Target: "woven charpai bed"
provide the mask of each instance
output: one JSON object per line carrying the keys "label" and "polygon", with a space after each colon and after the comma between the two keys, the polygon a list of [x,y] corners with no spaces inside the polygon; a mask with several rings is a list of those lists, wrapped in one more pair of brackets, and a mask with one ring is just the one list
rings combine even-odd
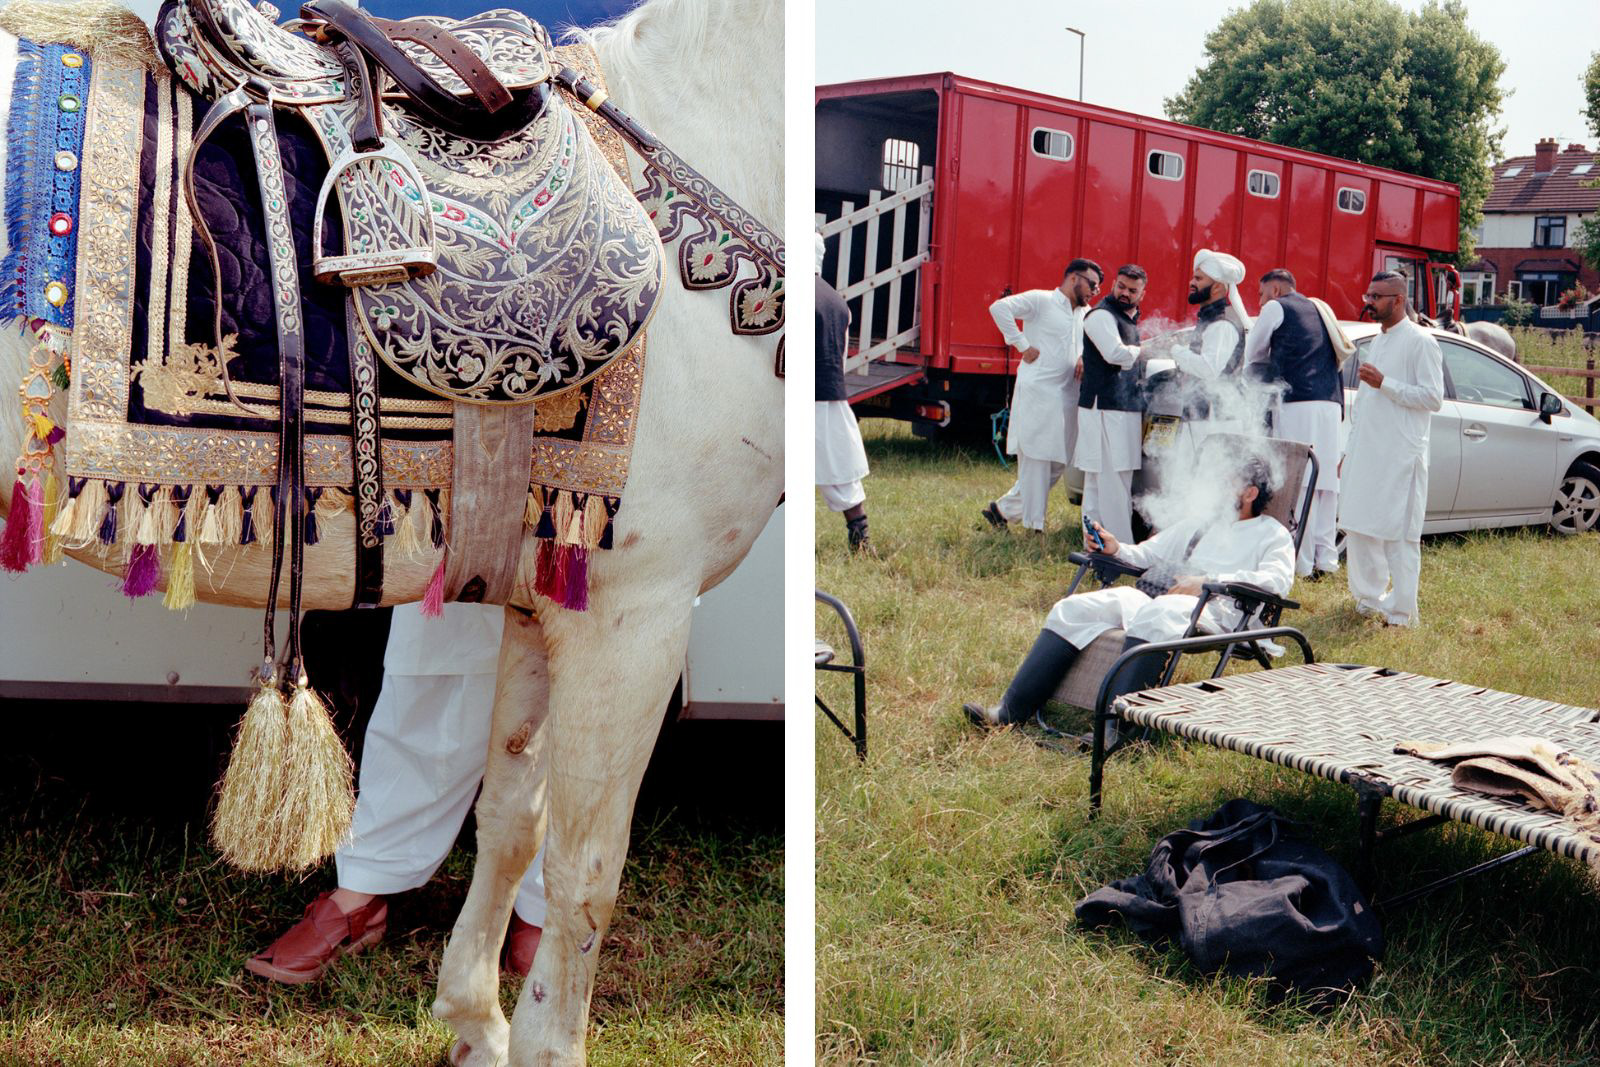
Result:
{"label": "woven charpai bed", "polygon": [[1600,868],[1600,837],[1575,827],[1556,814],[1520,802],[1465,792],[1451,784],[1449,766],[1392,751],[1398,741],[1471,742],[1513,734],[1541,737],[1595,765],[1600,765],[1600,710],[1572,706],[1409,673],[1369,667],[1310,663],[1133,693],[1115,701],[1114,714],[1127,721],[1355,786],[1363,801],[1363,852],[1369,851],[1379,802],[1385,796],[1443,818],[1467,823]]}

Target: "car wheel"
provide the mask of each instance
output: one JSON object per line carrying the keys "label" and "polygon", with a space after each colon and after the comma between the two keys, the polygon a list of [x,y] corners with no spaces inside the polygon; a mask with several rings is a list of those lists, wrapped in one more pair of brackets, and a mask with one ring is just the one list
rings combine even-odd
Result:
{"label": "car wheel", "polygon": [[1558,534],[1573,535],[1594,530],[1600,523],[1600,468],[1584,462],[1578,462],[1568,471],[1558,488],[1552,509],[1551,526]]}

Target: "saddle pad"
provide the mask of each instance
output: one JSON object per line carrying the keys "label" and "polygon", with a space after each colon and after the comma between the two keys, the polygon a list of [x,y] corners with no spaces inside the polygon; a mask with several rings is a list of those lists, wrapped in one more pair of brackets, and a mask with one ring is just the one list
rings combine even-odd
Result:
{"label": "saddle pad", "polygon": [[[278,98],[304,104],[337,102],[346,98],[344,68],[332,54],[306,37],[277,25],[246,0],[168,0],[157,19],[156,32],[160,47],[184,80],[204,96],[215,98],[256,76],[269,84]],[[478,55],[506,88],[516,90],[542,83],[551,77],[550,42],[545,29],[518,12],[501,8],[458,21],[433,17],[418,18],[447,28]],[[451,95],[471,95],[464,81],[432,52],[414,43],[400,42],[396,45]],[[225,47],[216,48],[195,24],[194,6],[203,5],[225,37]],[[399,98],[399,92],[391,86],[384,95]]]}
{"label": "saddle pad", "polygon": [[[50,499],[46,527],[71,544],[180,546],[265,540],[277,467],[278,371],[260,207],[235,195],[255,179],[243,128],[225,129],[201,151],[201,202],[223,244],[223,351],[211,344],[211,272],[174,179],[204,105],[163,71],[23,42],[7,135],[15,196],[6,198],[11,252],[0,302],[4,320],[22,318],[40,340],[53,388],[69,390],[70,424],[39,429],[37,443],[55,445],[48,467],[61,481],[59,497]],[[551,550],[607,548],[631,453],[644,354],[641,340],[585,385],[529,407],[536,428],[524,521]],[[289,205],[306,288],[302,296],[308,350],[306,468],[309,510],[307,541],[316,542],[316,512],[349,508],[352,464],[344,291],[309,281],[309,218],[325,164],[321,147],[308,129],[287,118],[281,124]],[[385,369],[380,378],[385,536],[398,536],[400,551],[444,543],[452,460],[452,406]],[[597,130],[607,160],[625,166],[621,143]],[[224,363],[246,413],[229,401],[220,371]],[[589,64],[590,55],[574,53],[565,63]]]}

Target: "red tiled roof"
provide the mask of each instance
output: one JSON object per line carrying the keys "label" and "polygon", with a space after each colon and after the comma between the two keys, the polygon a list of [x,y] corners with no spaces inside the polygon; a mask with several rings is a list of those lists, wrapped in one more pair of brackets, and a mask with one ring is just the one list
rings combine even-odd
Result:
{"label": "red tiled roof", "polygon": [[[1495,166],[1493,188],[1484,205],[1485,212],[1519,213],[1587,213],[1600,209],[1600,188],[1586,187],[1586,183],[1600,178],[1600,155],[1577,145],[1571,145],[1556,155],[1553,172],[1546,174],[1534,175],[1534,155],[1512,157]],[[1592,164],[1588,173],[1575,175],[1572,168],[1585,163]],[[1506,171],[1520,167],[1520,172],[1507,178]]]}

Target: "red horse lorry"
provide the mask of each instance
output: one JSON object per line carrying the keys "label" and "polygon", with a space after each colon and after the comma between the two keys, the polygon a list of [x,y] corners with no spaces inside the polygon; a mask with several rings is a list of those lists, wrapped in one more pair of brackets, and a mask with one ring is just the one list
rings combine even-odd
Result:
{"label": "red horse lorry", "polygon": [[1358,318],[1364,286],[1377,269],[1399,269],[1410,277],[1415,305],[1432,314],[1458,246],[1459,190],[1454,184],[945,73],[818,86],[816,90],[816,221],[828,244],[823,274],[850,302],[853,315],[848,379],[857,413],[910,419],[921,428],[983,420],[1005,404],[1017,354],[1003,343],[987,310],[990,302],[1010,292],[1058,285],[1066,262],[1077,255],[1094,259],[1109,271],[1132,261],[1150,276],[1143,311],[1146,322],[1191,323],[1186,297],[1194,250],[1206,247],[1232,252],[1250,271],[1241,295],[1254,312],[1257,276],[1276,266],[1292,270],[1302,292],[1327,300],[1340,318]]}

